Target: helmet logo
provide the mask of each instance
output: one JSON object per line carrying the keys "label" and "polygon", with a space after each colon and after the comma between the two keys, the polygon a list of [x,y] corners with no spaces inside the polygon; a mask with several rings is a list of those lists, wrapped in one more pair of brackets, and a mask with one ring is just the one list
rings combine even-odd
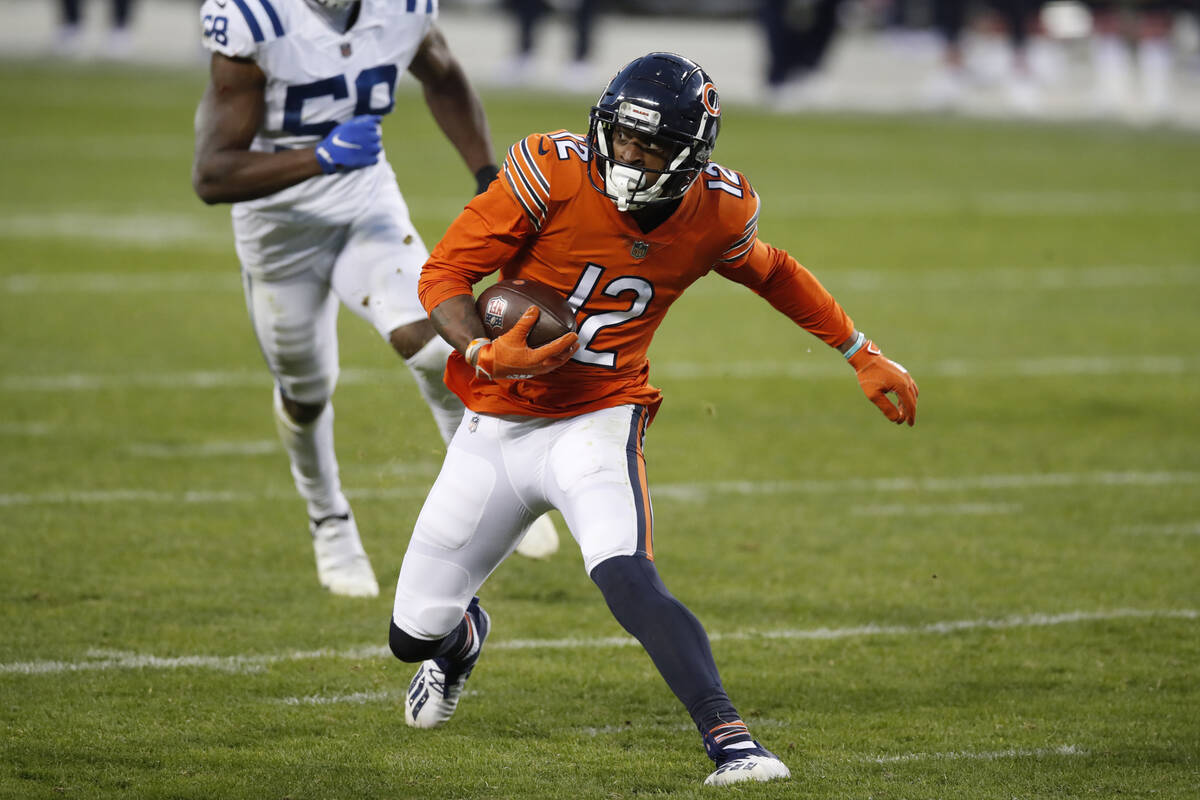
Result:
{"label": "helmet logo", "polygon": [[701,88],[700,96],[704,106],[709,114],[714,117],[720,117],[720,104],[717,90],[712,82],[706,82]]}
{"label": "helmet logo", "polygon": [[661,117],[661,112],[625,101],[619,105],[617,122],[640,130],[657,130]]}

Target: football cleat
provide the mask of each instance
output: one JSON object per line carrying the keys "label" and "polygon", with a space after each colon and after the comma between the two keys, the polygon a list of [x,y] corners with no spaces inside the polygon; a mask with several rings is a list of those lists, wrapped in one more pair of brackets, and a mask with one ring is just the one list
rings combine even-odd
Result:
{"label": "football cleat", "polygon": [[319,580],[322,586],[334,594],[355,597],[376,597],[379,593],[379,588],[368,558],[363,548],[355,521],[351,512],[339,515],[330,515],[317,520],[311,520],[310,524]]}
{"label": "football cleat", "polygon": [[526,557],[537,559],[547,558],[558,550],[559,544],[559,535],[555,525],[549,514],[545,514],[534,521],[526,531],[516,549],[517,553]]}
{"label": "football cleat", "polygon": [[472,599],[466,611],[471,639],[467,655],[459,659],[443,657],[426,660],[421,664],[409,685],[405,700],[405,721],[411,728],[435,728],[447,722],[454,713],[468,678],[479,658],[483,644],[490,630],[490,618],[480,605],[477,597]]}
{"label": "football cleat", "polygon": [[704,780],[704,786],[724,786],[749,781],[765,781],[790,778],[790,771],[776,756],[755,741],[743,749],[735,749],[736,746],[719,750],[716,755],[710,754],[717,765],[717,769]]}

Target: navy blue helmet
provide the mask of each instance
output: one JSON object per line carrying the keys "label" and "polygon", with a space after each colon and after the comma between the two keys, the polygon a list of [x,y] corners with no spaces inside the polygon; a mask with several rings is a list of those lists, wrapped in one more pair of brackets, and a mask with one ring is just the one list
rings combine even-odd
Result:
{"label": "navy blue helmet", "polygon": [[[654,52],[634,60],[620,70],[591,109],[588,136],[590,156],[597,168],[588,170],[593,187],[615,201],[620,210],[629,210],[682,197],[706,166],[715,145],[720,125],[720,105],[717,91],[710,77],[699,65],[689,59],[672,53]],[[652,138],[667,148],[668,164],[662,172],[625,164],[615,159],[612,136],[614,126],[622,126]]]}

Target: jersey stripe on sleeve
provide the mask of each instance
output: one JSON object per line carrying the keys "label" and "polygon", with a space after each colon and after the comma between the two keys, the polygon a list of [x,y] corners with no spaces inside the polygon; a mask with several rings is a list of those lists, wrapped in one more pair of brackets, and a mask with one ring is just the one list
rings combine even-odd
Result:
{"label": "jersey stripe on sleeve", "polygon": [[720,261],[724,263],[732,263],[745,256],[753,246],[757,236],[757,228],[760,211],[760,199],[754,193],[755,209],[753,214],[747,223],[743,236],[722,254]]}
{"label": "jersey stripe on sleeve", "polygon": [[262,29],[254,15],[249,8],[244,0],[232,0],[245,19],[255,42],[263,42],[265,38]]}
{"label": "jersey stripe on sleeve", "polygon": [[504,174],[511,191],[521,204],[535,230],[540,230],[545,221],[550,188],[549,183],[534,159],[528,145],[528,140],[522,140],[510,148],[505,164]]}
{"label": "jersey stripe on sleeve", "polygon": [[284,35],[284,30],[279,17],[271,3],[270,0],[259,0],[266,13],[269,18],[276,37],[280,37]]}

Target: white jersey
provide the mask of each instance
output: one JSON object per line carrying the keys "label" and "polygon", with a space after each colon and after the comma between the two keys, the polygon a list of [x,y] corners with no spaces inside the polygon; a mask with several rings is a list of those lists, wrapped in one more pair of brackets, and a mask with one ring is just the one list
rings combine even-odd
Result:
{"label": "white jersey", "polygon": [[[266,75],[264,119],[250,149],[265,152],[316,146],[336,125],[362,114],[385,115],[393,111],[396,85],[436,20],[438,0],[362,0],[358,19],[345,34],[336,30],[305,0],[206,0],[202,6],[203,44],[208,50],[231,57],[252,59]],[[385,155],[372,167],[331,175],[318,176],[264,198],[234,204],[234,219],[250,217],[281,222],[318,219],[333,224],[350,222],[370,207],[381,182],[396,182]]]}

